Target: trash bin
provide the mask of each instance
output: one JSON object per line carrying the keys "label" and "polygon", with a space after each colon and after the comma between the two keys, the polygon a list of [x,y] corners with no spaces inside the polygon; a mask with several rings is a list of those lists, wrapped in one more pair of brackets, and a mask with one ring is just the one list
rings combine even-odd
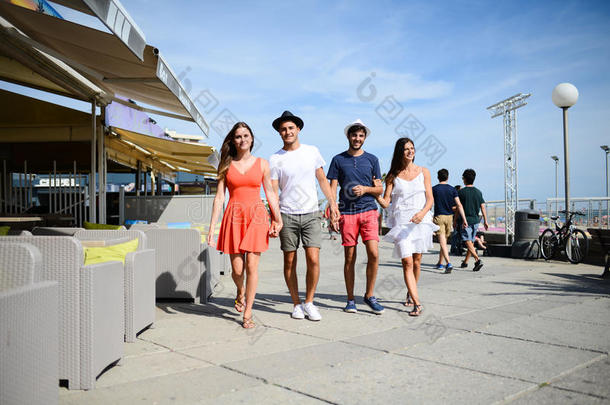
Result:
{"label": "trash bin", "polygon": [[520,210],[515,213],[515,241],[520,240],[537,240],[539,236],[540,216],[539,212],[534,210]]}
{"label": "trash bin", "polygon": [[538,211],[532,210],[520,210],[515,213],[515,230],[514,241],[512,245],[511,254],[512,258],[535,259],[539,258],[539,245],[538,241],[540,221],[540,215]]}

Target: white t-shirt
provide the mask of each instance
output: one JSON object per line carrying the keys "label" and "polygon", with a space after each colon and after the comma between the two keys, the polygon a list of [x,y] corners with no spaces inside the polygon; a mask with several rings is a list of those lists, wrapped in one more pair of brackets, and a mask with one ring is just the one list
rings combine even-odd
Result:
{"label": "white t-shirt", "polygon": [[317,147],[309,145],[300,144],[299,148],[292,151],[288,151],[281,149],[269,158],[271,180],[279,180],[279,185],[280,193],[279,197],[280,211],[286,214],[304,214],[318,211],[318,199],[315,173],[317,169],[322,167],[326,164]]}

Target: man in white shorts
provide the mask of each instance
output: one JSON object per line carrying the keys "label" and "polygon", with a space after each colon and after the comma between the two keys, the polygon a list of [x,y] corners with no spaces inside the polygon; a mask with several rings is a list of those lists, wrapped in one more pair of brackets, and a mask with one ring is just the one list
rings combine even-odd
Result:
{"label": "man in white shorts", "polygon": [[[281,117],[273,121],[272,127],[277,130],[283,141],[283,147],[269,158],[272,185],[280,199],[280,209],[284,226],[279,235],[284,258],[284,277],[294,305],[292,318],[299,319],[307,318],[313,321],[321,321],[321,316],[317,308],[313,303],[314,296],[319,277],[319,252],[321,245],[321,230],[316,181],[329,202],[331,214],[331,222],[336,223],[340,215],[335,199],[331,192],[330,186],[323,169],[325,162],[316,146],[301,144],[298,135],[304,124],[302,119],[285,110]],[[307,265],[305,302],[302,304],[299,296],[296,270],[297,262],[297,250],[301,240],[305,251]]]}

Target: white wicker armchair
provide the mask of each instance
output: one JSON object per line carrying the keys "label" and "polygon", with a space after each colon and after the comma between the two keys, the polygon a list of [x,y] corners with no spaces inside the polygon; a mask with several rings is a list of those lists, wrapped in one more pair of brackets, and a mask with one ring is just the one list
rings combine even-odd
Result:
{"label": "white wicker armchair", "polygon": [[84,266],[84,254],[81,242],[72,237],[56,236],[7,236],[0,239],[0,243],[29,243],[37,247],[42,255],[42,280],[57,281],[59,285],[59,379],[68,380],[68,389],[93,389],[96,377],[108,366],[120,360],[124,352],[124,286],[123,265],[119,262],[102,263]]}
{"label": "white wicker armchair", "polygon": [[150,228],[145,231],[148,241],[148,247],[155,250],[156,264],[156,298],[167,299],[192,299],[203,303],[207,302],[207,279],[209,275],[205,270],[205,246],[201,244],[201,233],[196,229],[174,229]]}
{"label": "white wicker armchair", "polygon": [[2,243],[0,247],[0,403],[8,405],[15,404],[58,404],[58,283],[54,281],[41,281],[41,255],[39,250],[31,244],[13,243]]}
{"label": "white wicker armchair", "polygon": [[155,319],[155,251],[147,248],[147,237],[142,231],[132,230],[80,230],[74,236],[80,240],[111,240],[119,238],[128,240],[139,239],[137,251],[128,253],[125,259],[124,271],[125,283],[124,287],[125,309],[125,342],[134,342],[138,333],[152,325]]}

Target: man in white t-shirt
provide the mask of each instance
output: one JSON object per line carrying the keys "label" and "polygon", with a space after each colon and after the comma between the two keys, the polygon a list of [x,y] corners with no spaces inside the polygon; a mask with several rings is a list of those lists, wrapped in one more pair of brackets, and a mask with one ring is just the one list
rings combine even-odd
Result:
{"label": "man in white t-shirt", "polygon": [[[285,110],[281,117],[273,121],[272,127],[278,131],[283,141],[283,147],[269,158],[272,185],[276,193],[279,193],[283,227],[279,234],[281,246],[284,256],[284,277],[294,305],[292,318],[301,319],[307,318],[314,321],[321,321],[321,316],[313,301],[319,277],[319,252],[321,245],[321,231],[316,184],[316,179],[329,203],[333,222],[337,221],[340,216],[336,202],[323,169],[325,162],[315,146],[300,144],[298,136],[304,125],[302,119]],[[297,250],[301,240],[305,250],[307,266],[306,283],[306,297],[303,305],[299,297],[296,269],[297,261]]]}

